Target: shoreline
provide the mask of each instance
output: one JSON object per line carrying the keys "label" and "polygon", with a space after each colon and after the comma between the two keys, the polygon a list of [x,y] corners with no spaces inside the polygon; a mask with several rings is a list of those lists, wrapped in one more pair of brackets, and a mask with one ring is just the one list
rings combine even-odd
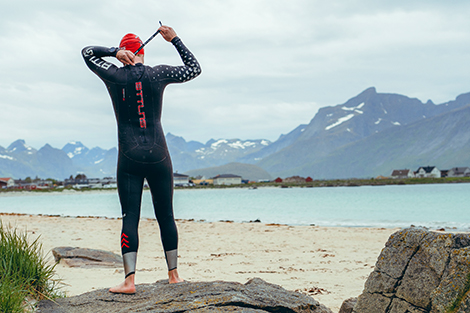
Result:
{"label": "shoreline", "polygon": [[[277,224],[223,222],[202,222],[186,220],[178,220],[179,240],[179,271],[183,278],[190,281],[206,281],[223,280],[244,283],[251,278],[259,277],[271,283],[277,284],[288,290],[295,290],[310,295],[333,310],[338,311],[343,301],[351,297],[356,297],[362,292],[365,281],[372,270],[379,254],[391,234],[400,229],[302,226],[293,226]],[[122,222],[118,219],[87,217],[78,218],[70,217],[9,214],[1,213],[0,218],[2,223],[27,232],[31,240],[40,237],[44,252],[49,254],[49,262],[54,262],[50,250],[55,247],[68,246],[105,250],[120,254],[119,237]],[[140,240],[137,269],[136,283],[151,283],[166,278],[167,270],[156,221],[151,219],[142,219],[139,226]],[[71,268],[59,262],[56,268],[56,277],[63,280],[65,293],[70,296],[102,288],[109,288],[121,282],[123,278],[123,270],[119,268]]]}
{"label": "shoreline", "polygon": [[[183,223],[188,222],[204,224],[211,223],[225,223],[246,224],[250,225],[253,224],[257,224],[269,226],[303,227],[335,228],[358,229],[402,229],[412,227],[420,228],[431,231],[442,231],[454,233],[466,233],[470,232],[470,229],[458,228],[454,226],[438,226],[430,227],[432,226],[415,225],[413,224],[401,226],[395,225],[390,226],[384,225],[328,225],[306,224],[290,224],[275,222],[264,222],[258,219],[246,221],[226,220],[212,220],[188,218],[175,218],[176,223]],[[3,212],[0,212],[0,220],[2,216],[8,216],[12,217],[16,216],[21,217],[68,218],[75,219],[86,219],[109,220],[122,220],[121,216],[114,217],[89,215],[79,215],[75,216],[71,215],[31,213]],[[140,220],[155,221],[155,217],[141,217]]]}
{"label": "shoreline", "polygon": [[[173,190],[193,190],[237,188],[244,189],[269,188],[310,188],[333,187],[348,187],[377,186],[392,186],[415,185],[442,184],[455,184],[470,183],[470,177],[443,177],[439,178],[371,178],[367,179],[361,178],[322,180],[314,180],[311,182],[283,182],[279,183],[275,182],[256,182],[244,184],[232,185],[200,185],[184,187],[179,186],[175,186]],[[70,188],[52,189],[22,190],[16,189],[8,189],[4,190],[0,189],[0,198],[2,195],[18,193],[22,195],[33,194],[39,194],[62,193],[66,194],[89,193],[96,193],[100,192],[107,193],[117,192],[117,188],[85,188],[79,189]],[[144,187],[144,191],[150,189]]]}

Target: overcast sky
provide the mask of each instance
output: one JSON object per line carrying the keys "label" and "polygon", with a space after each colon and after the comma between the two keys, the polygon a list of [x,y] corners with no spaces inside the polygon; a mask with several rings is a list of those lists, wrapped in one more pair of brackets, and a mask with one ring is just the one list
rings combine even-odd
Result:
{"label": "overcast sky", "polygon": [[[165,92],[162,122],[165,131],[189,140],[206,141],[213,138],[267,139],[272,140],[311,120],[319,108],[343,103],[368,87],[375,86],[378,92],[401,94],[436,103],[442,103],[470,90],[470,18],[470,1],[416,0],[412,1],[354,0],[327,1],[311,0],[193,0],[163,1],[151,0],[129,1],[113,0],[89,1],[29,1],[15,0],[2,3],[2,17],[0,21],[0,146],[6,147],[16,139],[24,139],[28,145],[38,149],[47,143],[60,149],[71,140],[80,141],[90,148],[97,146],[108,148],[117,146],[115,119],[110,100],[104,84],[86,67],[79,51],[86,45],[117,46],[122,36],[129,32],[137,33],[144,41],[158,29],[158,21],[173,27],[181,39],[199,60],[203,70],[202,75],[189,83],[169,85]],[[165,64],[180,65],[181,61],[174,47],[158,36],[146,48],[146,63],[150,65]]]}

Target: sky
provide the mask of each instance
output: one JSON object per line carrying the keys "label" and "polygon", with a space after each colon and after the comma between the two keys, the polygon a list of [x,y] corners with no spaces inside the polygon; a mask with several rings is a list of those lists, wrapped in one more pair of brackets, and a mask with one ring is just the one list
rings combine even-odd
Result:
{"label": "sky", "polygon": [[[89,45],[115,47],[125,33],[137,33],[144,41],[159,28],[158,21],[172,27],[201,64],[202,74],[190,82],[170,85],[165,89],[162,121],[164,132],[205,143],[212,138],[267,139],[273,141],[300,125],[309,123],[320,107],[341,104],[373,85],[380,93],[395,93],[417,98],[424,102],[430,99],[437,104],[453,100],[460,94],[470,92],[470,18],[470,0],[416,0],[412,1],[354,0],[325,1],[315,0],[180,0],[176,1],[146,0],[135,1],[107,0],[60,1],[56,0],[30,1],[17,0],[3,3],[0,23],[0,146],[6,147],[18,139],[24,139],[28,145],[38,149],[47,143],[61,149],[69,141],[80,141],[89,148],[97,146],[108,149],[117,146],[116,124],[111,102],[104,84],[86,66],[79,51]],[[145,63],[152,66],[159,64],[182,65],[181,60],[173,46],[157,36],[146,47]]]}

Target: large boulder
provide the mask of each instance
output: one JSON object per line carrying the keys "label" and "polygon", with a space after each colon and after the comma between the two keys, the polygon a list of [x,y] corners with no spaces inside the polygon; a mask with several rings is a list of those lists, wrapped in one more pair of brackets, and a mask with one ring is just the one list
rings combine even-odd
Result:
{"label": "large boulder", "polygon": [[374,270],[366,281],[364,291],[359,297],[353,311],[355,313],[405,313],[470,312],[470,234],[456,234],[428,231],[418,228],[408,228],[392,234],[381,253],[379,257]]}
{"label": "large boulder", "polygon": [[343,301],[342,305],[338,313],[352,313],[354,307],[357,302],[357,298],[350,298],[348,299]]}
{"label": "large boulder", "polygon": [[211,312],[295,312],[332,313],[332,311],[309,296],[296,292],[288,291],[277,285],[268,283],[258,278],[254,278],[245,284],[221,281],[168,284],[168,280],[160,281],[154,284],[147,284],[137,285],[137,290],[134,295],[112,294],[107,289],[103,289],[68,298],[55,299],[55,301],[45,300],[39,302],[37,312],[60,313],[84,313],[92,312],[96,313],[141,312],[190,312],[194,313]]}
{"label": "large boulder", "polygon": [[62,247],[57,247],[52,249],[52,253],[57,263],[61,261],[70,267],[122,267],[122,258],[121,256],[111,252],[97,249],[82,248],[76,247],[69,247],[66,246]]}

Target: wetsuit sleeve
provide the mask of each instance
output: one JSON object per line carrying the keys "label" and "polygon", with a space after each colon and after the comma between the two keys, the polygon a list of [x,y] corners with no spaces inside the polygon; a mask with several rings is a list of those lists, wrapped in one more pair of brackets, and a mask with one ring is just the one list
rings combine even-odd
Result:
{"label": "wetsuit sleeve", "polygon": [[90,46],[82,49],[82,55],[88,67],[97,75],[104,80],[110,80],[116,72],[118,68],[117,66],[102,59],[104,57],[115,57],[118,50],[117,48],[113,48],[99,47]]}
{"label": "wetsuit sleeve", "polygon": [[175,47],[179,54],[185,66],[175,66],[161,65],[154,67],[154,68],[167,83],[178,83],[185,82],[191,80],[201,74],[202,71],[200,65],[195,57],[187,47],[183,43],[179,37],[175,37],[171,42]]}

